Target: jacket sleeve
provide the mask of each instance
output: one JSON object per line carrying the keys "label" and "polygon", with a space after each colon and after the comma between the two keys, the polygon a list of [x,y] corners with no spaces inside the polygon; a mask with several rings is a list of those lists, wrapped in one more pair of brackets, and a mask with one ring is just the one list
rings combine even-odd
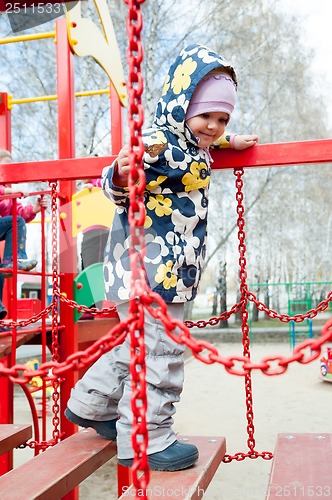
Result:
{"label": "jacket sleeve", "polygon": [[113,184],[113,179],[114,169],[118,160],[115,160],[112,165],[104,168],[102,172],[102,187],[105,195],[119,207],[127,208],[129,203],[129,187],[123,187],[117,186]]}
{"label": "jacket sleeve", "polygon": [[[122,187],[114,185],[113,180],[114,170],[117,164],[117,159],[111,164],[113,165],[104,168],[102,174],[102,187],[105,195],[119,207],[124,209],[128,209],[129,203],[129,187]],[[145,149],[142,160],[144,165],[144,170],[147,171],[151,165],[156,165],[157,163],[159,150],[163,151],[165,149],[167,142],[164,134],[160,133],[160,136],[154,134],[152,129],[149,129],[143,132],[143,141]],[[150,150],[151,146],[154,152],[152,157]],[[160,137],[164,139],[160,145]]]}
{"label": "jacket sleeve", "polygon": [[21,203],[17,202],[17,215],[22,217],[27,223],[35,219],[36,215],[33,210],[33,205],[31,204],[23,206]]}
{"label": "jacket sleeve", "polygon": [[225,133],[218,139],[213,143],[213,147],[218,148],[233,148],[234,146],[234,139],[237,134],[233,134]]}
{"label": "jacket sleeve", "polygon": [[94,187],[102,187],[102,183],[101,178],[95,178],[97,179],[93,179],[92,178],[91,183]]}
{"label": "jacket sleeve", "polygon": [[102,186],[102,182],[101,178],[95,178],[91,179],[85,179],[83,186],[83,188],[85,184],[90,184],[94,187],[98,187],[101,188]]}

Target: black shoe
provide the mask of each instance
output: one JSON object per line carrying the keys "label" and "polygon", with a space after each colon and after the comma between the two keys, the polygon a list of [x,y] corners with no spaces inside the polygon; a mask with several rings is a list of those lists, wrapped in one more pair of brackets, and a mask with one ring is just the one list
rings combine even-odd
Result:
{"label": "black shoe", "polygon": [[64,414],[69,421],[82,427],[87,428],[91,427],[102,437],[109,440],[115,441],[117,436],[116,425],[117,419],[110,420],[106,421],[96,421],[82,418],[73,413],[69,408],[66,408]]}
{"label": "black shoe", "polygon": [[[194,444],[181,443],[176,441],[164,450],[150,455],[148,455],[148,462],[151,470],[166,471],[175,471],[188,468],[195,464],[198,459],[199,453],[197,448]],[[118,459],[118,463],[124,466],[131,467],[133,463],[133,459]]]}
{"label": "black shoe", "polygon": [[3,304],[2,304],[0,300],[0,320],[4,319],[7,315],[7,311]]}

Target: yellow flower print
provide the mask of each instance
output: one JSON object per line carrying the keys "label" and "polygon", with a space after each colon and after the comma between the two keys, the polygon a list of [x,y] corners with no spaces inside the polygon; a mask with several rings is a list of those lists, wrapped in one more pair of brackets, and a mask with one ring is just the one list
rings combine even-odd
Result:
{"label": "yellow flower print", "polygon": [[197,64],[192,58],[188,58],[181,64],[177,67],[174,73],[174,77],[171,84],[172,89],[175,94],[179,94],[184,90],[188,89],[190,85],[191,81],[191,74],[196,70]]}
{"label": "yellow flower print", "polygon": [[146,205],[149,210],[154,210],[156,215],[159,217],[162,217],[166,215],[170,215],[172,213],[172,209],[171,208],[172,202],[170,198],[165,198],[163,195],[159,194],[154,197],[150,196],[147,205]]}
{"label": "yellow flower print", "polygon": [[166,144],[167,142],[167,140],[165,134],[161,131],[155,131],[153,132],[144,139],[148,142],[148,145],[153,144]]}
{"label": "yellow flower print", "polygon": [[203,188],[208,186],[210,178],[208,174],[208,169],[207,165],[203,162],[197,163],[199,162],[193,161],[190,167],[190,173],[186,173],[182,178],[182,182],[185,186],[185,191],[188,192],[197,189]]}
{"label": "yellow flower print", "polygon": [[144,228],[146,229],[152,226],[152,220],[150,216],[146,215],[144,224]]}
{"label": "yellow flower print", "polygon": [[163,285],[164,289],[168,290],[173,287],[176,287],[177,283],[177,277],[173,274],[172,273],[173,262],[170,260],[165,264],[167,265],[163,264],[158,267],[157,273],[155,277],[155,281],[158,283],[163,283]]}
{"label": "yellow flower print", "polygon": [[168,74],[165,82],[164,85],[164,87],[162,92],[162,96],[166,95],[167,91],[169,90],[170,84],[170,77]]}
{"label": "yellow flower print", "polygon": [[146,185],[146,189],[149,191],[155,190],[155,189],[159,187],[162,182],[167,179],[167,176],[158,176],[157,179],[153,180]]}

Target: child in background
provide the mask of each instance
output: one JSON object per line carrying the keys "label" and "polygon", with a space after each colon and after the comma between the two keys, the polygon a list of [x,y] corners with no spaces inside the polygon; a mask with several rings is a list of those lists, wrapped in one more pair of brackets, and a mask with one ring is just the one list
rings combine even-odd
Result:
{"label": "child in background", "polygon": [[[256,135],[224,135],[235,104],[237,85],[234,69],[224,58],[204,46],[193,44],[182,51],[170,68],[156,111],[152,127],[144,132],[145,153],[143,158],[146,177],[145,202],[145,240],[146,246],[145,267],[149,287],[167,302],[169,314],[175,319],[183,321],[184,303],[195,298],[200,280],[206,251],[208,197],[212,159],[208,150],[216,143],[220,147],[231,147],[240,151],[254,145],[259,141]],[[186,346],[175,343],[167,334],[161,321],[145,312],[146,375],[148,406],[147,410],[148,452],[149,467],[154,470],[180,470],[192,466],[198,459],[198,450],[194,445],[177,441],[176,434],[172,427],[175,403],[179,402],[184,380],[184,365],[182,355]],[[132,424],[130,358],[130,340],[128,336],[123,343],[101,357],[85,374],[72,391],[65,414],[69,420],[83,427],[91,427],[106,439],[117,440],[119,464],[132,466],[134,454],[131,441]],[[105,252],[104,274],[107,299],[116,302],[119,316],[122,321],[128,313],[131,275],[129,259],[130,235],[128,220],[129,195],[128,186],[129,163],[128,147],[124,147],[113,165],[103,170],[103,185],[106,195],[118,206]]]}
{"label": "child in background", "polygon": [[[81,269],[83,270],[93,264],[105,261],[104,260],[104,252],[110,230],[104,227],[106,226],[97,226],[97,225],[88,228],[82,231],[81,256]],[[85,180],[85,182],[80,189],[88,188],[91,192],[93,187],[101,188],[101,178],[96,179]],[[94,319],[94,315],[90,314],[89,312],[85,312],[80,318],[82,320]],[[90,307],[102,308],[103,304],[102,303],[92,304]]]}
{"label": "child in background", "polygon": [[[81,247],[81,264],[82,270],[95,263],[102,262],[104,261],[104,251],[107,241],[109,230],[103,226],[92,226],[82,232],[83,235]],[[101,188],[101,179],[94,179],[86,180],[81,189],[87,188],[91,191],[93,187]]]}
{"label": "child in background", "polygon": [[[28,259],[26,252],[26,223],[34,219],[37,213],[41,212],[41,207],[47,207],[47,200],[44,198],[38,198],[35,204],[23,205],[17,201],[17,229],[18,233],[17,244],[17,266],[19,270],[29,271],[36,267],[38,262],[34,259]],[[13,233],[13,199],[9,198],[0,200],[0,241],[5,241],[5,247],[2,262],[0,267],[8,269],[8,272],[1,273],[2,283],[3,288],[3,278],[12,275],[13,259],[12,239]],[[0,196],[8,194],[23,193],[7,184],[4,184],[0,186]],[[4,149],[0,149],[0,164],[12,163],[12,157],[10,152]]]}

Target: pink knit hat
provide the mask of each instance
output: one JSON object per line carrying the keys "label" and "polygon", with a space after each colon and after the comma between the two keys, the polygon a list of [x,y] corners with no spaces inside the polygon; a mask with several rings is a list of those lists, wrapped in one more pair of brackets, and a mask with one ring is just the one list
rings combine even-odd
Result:
{"label": "pink knit hat", "polygon": [[197,86],[190,101],[186,116],[186,120],[203,113],[214,112],[226,112],[230,117],[235,105],[236,95],[236,85],[230,75],[224,72],[218,72],[214,71],[201,80]]}

